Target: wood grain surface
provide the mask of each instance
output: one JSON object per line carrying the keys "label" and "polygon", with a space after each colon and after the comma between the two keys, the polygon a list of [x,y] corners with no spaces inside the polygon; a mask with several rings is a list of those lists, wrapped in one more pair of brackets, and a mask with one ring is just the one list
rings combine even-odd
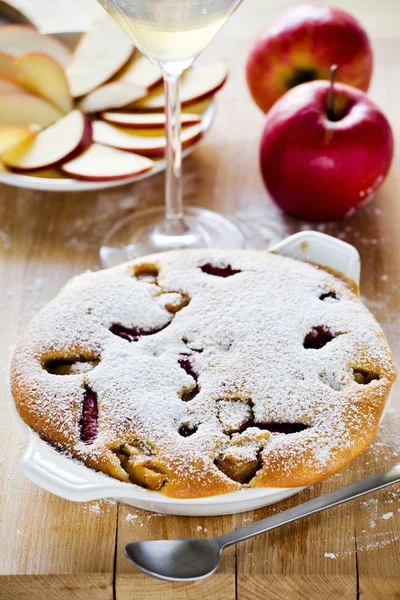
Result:
{"label": "wood grain surface", "polygon": [[[134,210],[137,204],[152,204],[162,200],[163,176],[159,175],[140,183],[111,190],[80,194],[42,193],[0,186],[0,520],[0,600],[209,600],[400,600],[400,488],[393,488],[248,541],[225,552],[219,573],[204,582],[183,585],[161,582],[140,574],[123,558],[123,545],[132,540],[189,536],[211,537],[246,524],[390,466],[400,460],[400,395],[397,386],[384,420],[373,443],[365,453],[337,475],[278,505],[240,515],[210,518],[187,518],[156,515],[106,501],[80,504],[64,501],[34,486],[21,475],[20,462],[27,441],[14,416],[7,393],[7,373],[10,354],[18,336],[30,318],[73,275],[89,268],[98,269],[98,247],[103,236],[118,219]],[[201,145],[184,164],[185,201],[233,214],[246,230],[253,246],[263,248],[295,231],[310,227],[335,235],[357,246],[362,258],[362,296],[382,325],[398,360],[400,356],[400,171],[398,147],[400,136],[400,4],[398,0],[352,0],[350,10],[362,20],[373,38],[376,63],[371,96],[389,117],[397,140],[397,153],[390,176],[374,200],[350,219],[334,224],[308,224],[283,217],[271,203],[264,190],[258,170],[258,145],[264,119],[249,97],[244,80],[244,63],[251,40],[266,18],[290,2],[247,0],[203,55],[204,62],[224,58],[229,62],[231,77],[218,98],[217,120]],[[16,5],[26,9],[38,24],[50,28],[85,27],[100,9],[90,0],[13,0]],[[334,3],[350,8],[347,0]]]}

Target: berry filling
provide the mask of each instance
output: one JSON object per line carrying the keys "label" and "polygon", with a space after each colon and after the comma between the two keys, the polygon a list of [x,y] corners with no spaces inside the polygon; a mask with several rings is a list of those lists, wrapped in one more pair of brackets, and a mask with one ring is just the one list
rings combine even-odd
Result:
{"label": "berry filling", "polygon": [[255,423],[251,425],[258,428],[263,430],[267,430],[271,433],[276,433],[289,435],[290,434],[298,433],[307,429],[311,426],[301,423],[296,423],[286,422],[282,423],[268,422],[265,423]]}
{"label": "berry filling", "polygon": [[226,278],[241,272],[241,270],[235,270],[229,265],[222,267],[217,266],[210,263],[206,263],[199,268],[204,272],[210,275]]}
{"label": "berry filling", "polygon": [[304,348],[309,349],[320,349],[335,338],[337,334],[334,333],[324,326],[315,327],[305,336],[303,344]]}
{"label": "berry filling", "polygon": [[181,358],[179,358],[178,362],[181,368],[197,382],[198,378],[198,375],[193,366],[189,355],[181,355]]}
{"label": "berry filling", "polygon": [[190,355],[186,355],[182,354],[178,361],[181,368],[189,375],[193,378],[196,383],[192,388],[184,388],[181,394],[181,399],[186,402],[191,400],[200,392],[200,388],[197,384],[198,378],[198,374],[195,370],[190,359]]}
{"label": "berry filling", "polygon": [[330,292],[326,292],[321,294],[319,297],[320,300],[323,301],[327,299],[339,300],[339,299],[335,292],[331,291]]}
{"label": "berry filling", "polygon": [[87,386],[85,386],[85,392],[83,402],[81,418],[79,422],[80,432],[80,440],[87,444],[92,444],[97,437],[98,427],[98,411],[97,394]]}
{"label": "berry filling", "polygon": [[179,428],[178,433],[183,437],[189,437],[195,433],[196,433],[197,429],[198,429],[197,426],[193,426],[187,423],[183,423]]}
{"label": "berry filling", "polygon": [[129,328],[117,323],[113,323],[110,328],[111,333],[120,337],[130,342],[137,342],[141,337],[155,334],[161,331],[166,328],[170,324],[168,323],[157,328],[152,328],[147,330],[139,328]]}

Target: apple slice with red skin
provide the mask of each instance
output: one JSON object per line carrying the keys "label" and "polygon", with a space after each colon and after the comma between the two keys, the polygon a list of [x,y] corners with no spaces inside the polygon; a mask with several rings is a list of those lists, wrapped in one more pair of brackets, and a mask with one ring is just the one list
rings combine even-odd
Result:
{"label": "apple slice with red skin", "polygon": [[34,137],[35,133],[36,133],[35,128],[25,125],[26,126],[12,125],[8,125],[4,126],[0,126],[0,156],[7,150],[15,146],[25,140],[31,137]]}
{"label": "apple slice with red skin", "polygon": [[144,89],[132,84],[124,83],[119,81],[115,81],[104,85],[91,92],[79,102],[78,107],[83,111],[90,114],[91,113],[101,112],[110,109],[115,109],[123,107],[146,95],[146,91]]}
{"label": "apple slice with red skin", "polygon": [[[217,92],[224,84],[228,75],[228,71],[226,65],[222,62],[211,65],[186,70],[182,77],[180,92],[181,105],[185,106],[202,100]],[[163,110],[165,106],[164,90],[163,85],[156,87],[149,95],[129,106],[134,110]]]}
{"label": "apple slice with red skin", "polygon": [[329,80],[331,65],[338,65],[337,80],[366,91],[369,86],[372,74],[373,58],[371,46],[367,35],[361,25],[352,15],[338,8],[319,3],[314,5],[308,4],[293,7],[283,11],[270,22],[255,40],[248,57],[246,69],[247,81],[252,97],[263,112],[267,112],[276,101],[292,87],[313,80]]}
{"label": "apple slice with red skin", "polygon": [[[143,129],[156,129],[165,128],[166,121],[166,117],[165,113],[161,113],[147,112],[143,113],[129,112],[103,112],[101,116],[103,120],[110,124],[126,128]],[[181,113],[181,126],[188,126],[201,123],[201,116],[197,114],[185,113]]]}
{"label": "apple slice with red skin", "polygon": [[50,56],[64,69],[69,62],[71,57],[70,51],[60,42],[55,38],[49,35],[40,34],[33,26],[11,24],[0,27],[0,52],[8,54],[12,56],[18,56],[22,54],[33,52],[39,52]]}
{"label": "apple slice with red skin", "polygon": [[68,65],[66,72],[70,87],[72,97],[80,97],[87,94],[100,86],[110,79],[125,65],[132,55],[134,47],[129,38],[111,18],[107,16],[93,25],[82,37],[75,50],[71,61]]}
{"label": "apple slice with red skin", "polygon": [[15,70],[17,77],[29,90],[55,105],[59,110],[65,114],[69,112],[73,109],[73,104],[67,80],[63,70],[60,66],[53,58],[42,53],[28,53],[20,56],[15,59]]}
{"label": "apple slice with red skin", "polygon": [[[164,155],[166,144],[166,139],[164,131],[157,130],[141,132],[136,130],[117,127],[101,121],[97,121],[93,123],[93,138],[94,142],[98,143],[150,157],[160,157]],[[202,134],[202,129],[201,125],[195,125],[185,129],[181,133],[182,148],[184,148],[192,144],[200,138]]]}
{"label": "apple slice with red skin", "polygon": [[8,93],[13,92],[22,93],[28,91],[23,88],[20,84],[18,80],[11,76],[4,74],[0,72],[0,93],[4,93],[4,92]]}
{"label": "apple slice with red skin", "polygon": [[329,120],[327,112],[330,83],[326,81],[316,81],[297,86],[285,94],[268,112],[262,137],[260,151],[261,170],[268,192],[277,205],[287,213],[300,219],[324,221],[340,219],[351,214],[371,197],[384,180],[391,164],[394,143],[391,128],[386,118],[374,103],[360,90],[340,83],[334,84],[333,120]]}
{"label": "apple slice with red skin", "polygon": [[101,182],[121,180],[127,179],[144,173],[151,169],[154,165],[153,161],[139,155],[119,150],[99,144],[93,144],[76,158],[61,166],[61,171],[72,178],[85,181],[94,181]]}
{"label": "apple slice with red skin", "polygon": [[140,52],[136,50],[133,56],[122,70],[117,76],[118,81],[126,83],[131,83],[143,88],[148,91],[158,84],[162,82],[162,74],[158,66],[153,64],[144,56]]}
{"label": "apple slice with red skin", "polygon": [[22,92],[6,92],[0,94],[0,125],[29,125],[34,124],[42,126],[47,126],[63,116],[61,112],[54,106],[43,99],[28,93]]}
{"label": "apple slice with red skin", "polygon": [[24,173],[53,168],[71,159],[85,149],[91,143],[92,133],[91,123],[86,115],[79,110],[75,110],[53,124],[37,133],[33,138],[19,144],[4,153],[1,158],[6,167],[15,172]]}

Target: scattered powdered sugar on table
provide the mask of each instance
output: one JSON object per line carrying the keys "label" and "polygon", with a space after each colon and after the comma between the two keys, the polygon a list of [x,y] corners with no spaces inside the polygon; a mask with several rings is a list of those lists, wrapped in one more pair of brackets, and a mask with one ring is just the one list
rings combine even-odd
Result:
{"label": "scattered powdered sugar on table", "polygon": [[10,251],[12,246],[9,234],[4,231],[0,231],[0,245],[4,251]]}
{"label": "scattered powdered sugar on table", "polygon": [[83,510],[88,511],[94,514],[99,514],[103,511],[99,502],[92,502],[90,503],[84,503],[81,505],[83,509]]}
{"label": "scattered powdered sugar on table", "polygon": [[[398,544],[400,537],[400,533],[394,524],[391,525],[391,529],[382,531],[381,529],[385,520],[388,524],[383,527],[387,529],[391,520],[395,518],[394,509],[387,512],[381,512],[384,507],[394,504],[397,511],[400,511],[397,507],[399,500],[400,490],[394,489],[386,489],[376,493],[375,497],[360,501],[359,504],[361,511],[359,518],[367,520],[367,527],[357,534],[357,552],[374,552],[393,544]],[[344,558],[354,553],[356,549],[354,545],[354,549],[340,552],[336,552],[336,559]],[[356,544],[356,538],[352,534],[348,539]],[[342,538],[336,539],[332,540],[341,544]]]}
{"label": "scattered powdered sugar on table", "polygon": [[249,524],[254,522],[254,518],[250,517],[242,517],[242,524],[244,525]]}
{"label": "scattered powdered sugar on table", "polygon": [[108,499],[102,499],[100,500],[86,503],[82,503],[81,506],[83,510],[95,514],[93,515],[98,515],[102,514],[109,504],[110,505],[115,504],[115,501],[111,501]]}
{"label": "scattered powdered sugar on table", "polygon": [[208,529],[200,525],[199,525],[195,527],[195,532],[200,533],[208,533]]}
{"label": "scattered powdered sugar on table", "polygon": [[27,293],[37,294],[41,292],[48,281],[47,278],[41,277],[36,277],[30,281],[26,288],[25,288]]}
{"label": "scattered powdered sugar on table", "polygon": [[38,276],[32,279],[25,288],[26,294],[31,296],[30,300],[30,304],[31,314],[33,314],[42,308],[45,303],[42,297],[42,292],[48,283],[48,278]]}
{"label": "scattered powdered sugar on table", "polygon": [[142,528],[148,524],[152,519],[156,519],[158,518],[168,516],[163,513],[155,513],[147,511],[143,511],[137,512],[133,512],[128,513],[125,517],[125,522],[132,524],[138,524]]}
{"label": "scattered powdered sugar on table", "polygon": [[395,532],[378,532],[373,535],[368,535],[359,537],[358,540],[357,551],[364,552],[373,551],[378,550],[382,548],[392,544],[398,542],[400,538],[400,534]]}
{"label": "scattered powdered sugar on table", "polygon": [[[99,246],[106,235],[110,230],[111,224],[118,221],[128,215],[137,206],[137,198],[131,191],[125,195],[119,190],[117,194],[111,190],[107,190],[105,194],[99,193],[99,200],[100,204],[95,211],[88,212],[88,216],[75,219],[67,231],[61,232],[64,236],[63,242],[67,248],[75,249],[78,252],[85,252]],[[142,198],[144,205],[149,206],[153,203],[148,201],[152,194],[146,194],[146,198]],[[160,194],[153,194],[153,198],[158,196]]]}
{"label": "scattered powdered sugar on table", "polygon": [[249,247],[253,249],[265,249],[277,243],[287,236],[288,230],[284,215],[275,205],[271,205],[267,208],[259,205],[255,205],[241,209],[229,217],[242,229],[247,240]]}
{"label": "scattered powdered sugar on table", "polygon": [[387,520],[391,518],[392,518],[394,513],[392,512],[388,512],[382,515],[382,519]]}
{"label": "scattered powdered sugar on table", "polygon": [[[377,551],[390,545],[399,543],[400,538],[400,533],[394,531],[386,532],[370,532],[364,533],[364,529],[361,534],[357,535],[357,552],[363,553]],[[329,558],[344,559],[356,552],[355,544],[352,550],[337,551],[333,556],[332,553],[324,553],[325,558]],[[349,540],[355,543],[356,539],[354,536],[350,536]],[[342,538],[334,540],[338,544],[342,542]]]}
{"label": "scattered powdered sugar on table", "polygon": [[140,516],[136,513],[128,513],[125,518],[125,519],[128,523],[132,523],[136,521],[139,517]]}

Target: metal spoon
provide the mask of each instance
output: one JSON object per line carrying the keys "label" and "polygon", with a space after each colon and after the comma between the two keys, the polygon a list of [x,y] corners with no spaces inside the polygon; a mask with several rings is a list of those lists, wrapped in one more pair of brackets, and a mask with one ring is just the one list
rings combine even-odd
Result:
{"label": "metal spoon", "polygon": [[388,470],[334,491],[267,518],[214,539],[209,540],[192,538],[173,540],[167,540],[136,542],[127,544],[125,548],[125,555],[137,568],[150,575],[162,579],[172,581],[193,581],[208,577],[218,569],[222,551],[226,547],[310,515],[338,505],[393,484],[400,482],[400,464]]}

